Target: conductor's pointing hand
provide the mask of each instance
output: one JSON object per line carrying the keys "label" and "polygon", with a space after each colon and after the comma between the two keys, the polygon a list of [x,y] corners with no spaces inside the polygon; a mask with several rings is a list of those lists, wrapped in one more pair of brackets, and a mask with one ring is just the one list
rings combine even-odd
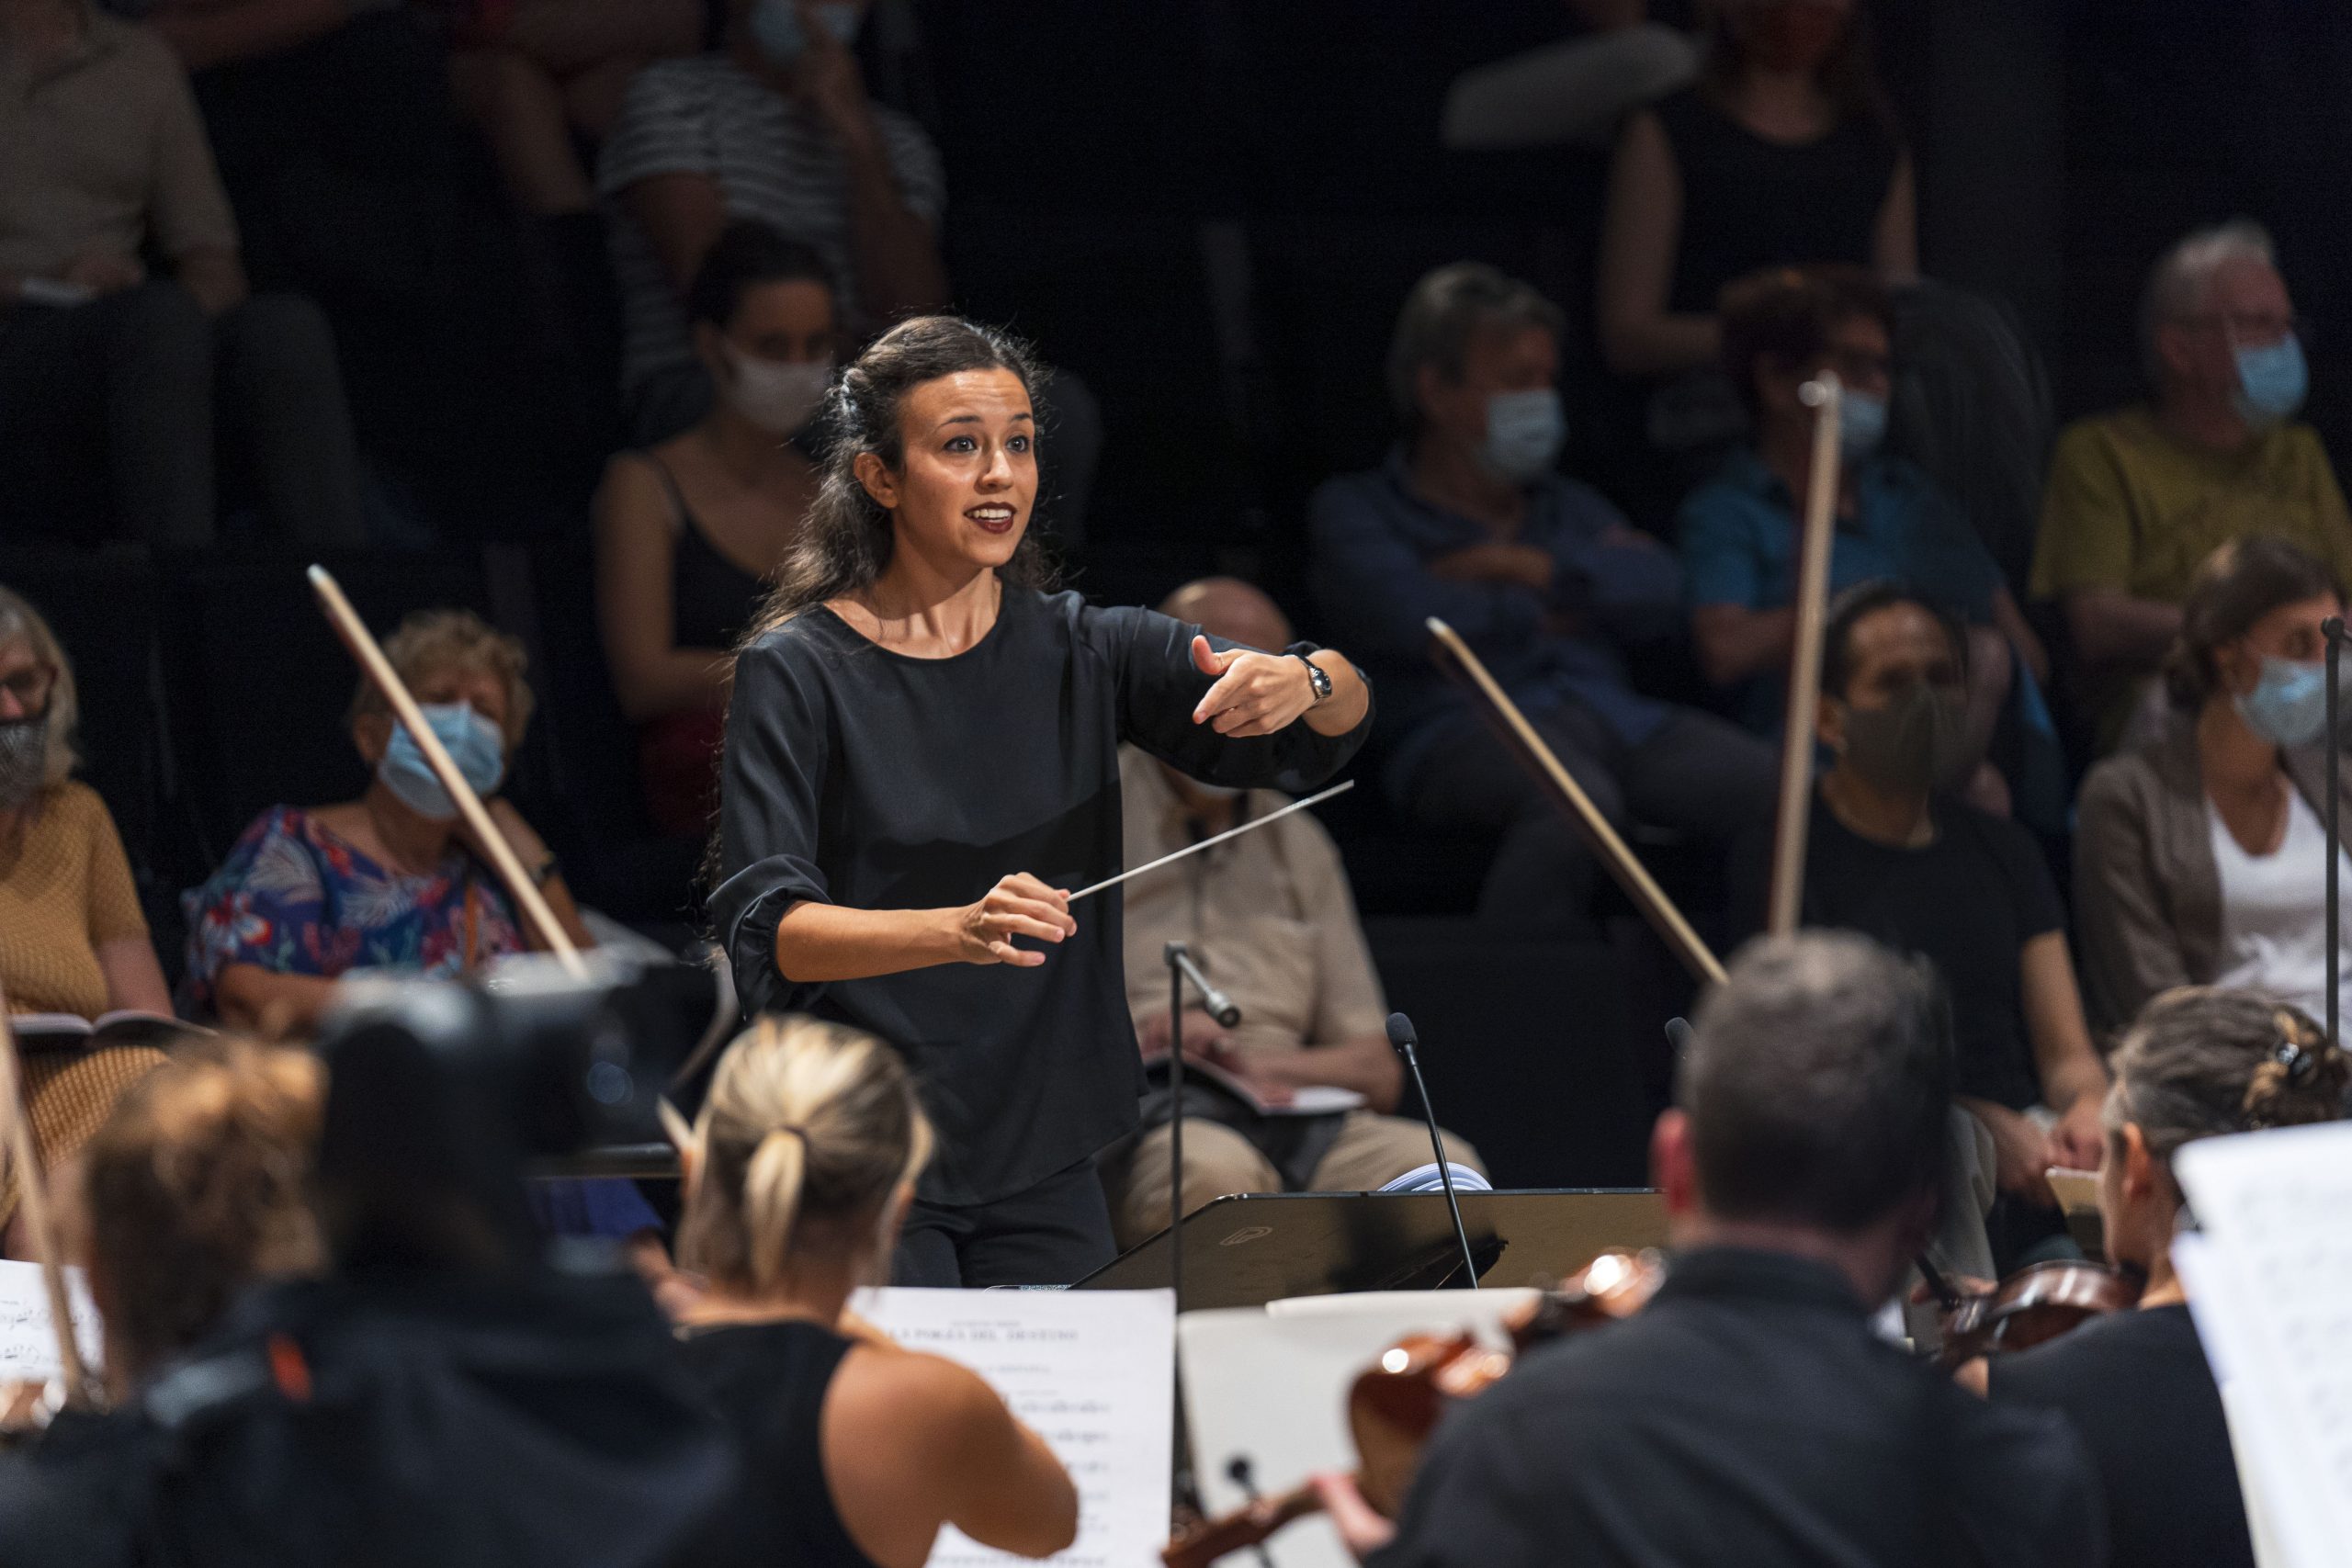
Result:
{"label": "conductor's pointing hand", "polygon": [[956,929],[962,961],[978,964],[1005,964],[1020,966],[1038,966],[1046,963],[1046,953],[1014,946],[1012,938],[1023,935],[1057,944],[1076,932],[1076,923],[1068,911],[1069,891],[1048,886],[1026,873],[1004,876],[981,899],[961,911]]}
{"label": "conductor's pointing hand", "polygon": [[1285,728],[1305,714],[1315,703],[1315,687],[1303,660],[1238,648],[1220,652],[1213,649],[1205,636],[1195,636],[1191,646],[1192,660],[1202,672],[1218,678],[1195,708],[1193,722],[1210,724],[1219,734],[1237,738],[1270,735]]}

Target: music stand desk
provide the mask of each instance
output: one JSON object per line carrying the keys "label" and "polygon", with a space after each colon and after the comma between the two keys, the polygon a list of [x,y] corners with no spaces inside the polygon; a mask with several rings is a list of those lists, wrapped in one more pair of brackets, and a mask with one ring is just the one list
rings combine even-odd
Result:
{"label": "music stand desk", "polygon": [[[1181,1231],[1184,1247],[1185,1311],[1258,1306],[1285,1298],[1370,1291],[1427,1289],[1461,1282],[1460,1252],[1442,1193],[1283,1193],[1224,1196],[1188,1215]],[[1645,1189],[1464,1191],[1460,1201],[1483,1285],[1549,1285],[1577,1272],[1603,1250],[1664,1246],[1667,1225],[1660,1194]],[[1170,1281],[1169,1231],[1164,1230],[1077,1283],[1076,1289],[1166,1289]]]}

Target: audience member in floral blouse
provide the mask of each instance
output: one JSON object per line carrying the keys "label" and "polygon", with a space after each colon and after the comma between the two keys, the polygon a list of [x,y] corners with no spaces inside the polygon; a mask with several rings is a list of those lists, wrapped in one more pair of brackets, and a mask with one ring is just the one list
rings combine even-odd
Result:
{"label": "audience member in floral blouse", "polygon": [[[187,1001],[233,1025],[275,1032],[308,1030],[328,1004],[338,978],[357,969],[385,969],[450,978],[534,945],[509,896],[405,729],[400,728],[372,687],[363,683],[350,715],[351,738],[374,775],[358,800],[310,808],[275,807],[252,825],[208,884],[188,895]],[[549,851],[497,790],[530,714],[521,647],[464,611],[413,615],[385,643],[386,653],[526,868],[533,874],[574,943],[593,945]]]}

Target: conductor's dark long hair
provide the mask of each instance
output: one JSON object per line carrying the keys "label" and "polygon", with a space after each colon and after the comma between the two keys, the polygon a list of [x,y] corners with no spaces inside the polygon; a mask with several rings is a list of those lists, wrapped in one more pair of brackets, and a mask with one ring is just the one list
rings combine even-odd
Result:
{"label": "conductor's dark long hair", "polygon": [[[963,372],[1000,369],[1014,374],[1035,404],[1043,374],[1025,344],[994,329],[956,317],[939,315],[908,319],[879,337],[841,373],[828,395],[823,422],[831,435],[818,494],[771,594],[745,637],[748,642],[810,607],[868,587],[879,578],[891,560],[894,540],[891,515],[869,495],[854,473],[855,458],[870,451],[895,473],[904,463],[901,408],[910,391],[926,383]],[[1018,586],[1047,587],[1053,575],[1033,519],[1001,578]]]}

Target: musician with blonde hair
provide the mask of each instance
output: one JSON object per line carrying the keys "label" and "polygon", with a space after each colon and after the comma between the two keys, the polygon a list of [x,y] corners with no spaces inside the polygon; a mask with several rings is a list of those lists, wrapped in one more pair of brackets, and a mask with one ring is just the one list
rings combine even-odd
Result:
{"label": "musician with blonde hair", "polygon": [[685,1358],[741,1447],[738,1488],[690,1559],[700,1568],[790,1562],[800,1568],[918,1568],[943,1525],[952,1525],[982,1544],[1036,1558],[1069,1547],[1079,1522],[1076,1489],[1052,1453],[976,1374],[947,1359],[897,1348],[845,1314],[853,1290],[882,1281],[933,1139],[899,1054],[870,1034],[810,1019],[762,1017],[724,1053],[684,1157],[684,1205],[679,1234],[680,1263],[707,1284],[681,1311]]}

